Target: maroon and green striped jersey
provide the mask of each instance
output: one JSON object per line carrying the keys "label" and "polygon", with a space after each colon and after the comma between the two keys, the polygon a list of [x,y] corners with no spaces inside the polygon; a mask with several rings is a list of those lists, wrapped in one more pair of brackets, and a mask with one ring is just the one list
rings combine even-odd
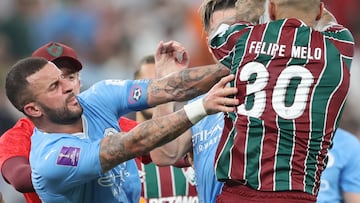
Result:
{"label": "maroon and green striped jersey", "polygon": [[139,171],[139,175],[142,183],[141,202],[154,203],[171,202],[194,203],[198,201],[193,170],[191,167],[182,168],[178,168],[173,166],[167,166],[159,167],[152,163],[148,164],[143,164],[137,160],[137,164]]}
{"label": "maroon and green striped jersey", "polygon": [[323,32],[315,31],[297,19],[285,19],[264,24],[254,25],[241,22],[230,25],[221,25],[211,38],[210,46],[214,55],[220,63],[229,68],[237,78],[230,84],[238,88],[237,97],[241,104],[236,107],[236,111],[225,115],[225,124],[220,142],[216,153],[215,162],[216,175],[218,179],[223,181],[228,179],[243,181],[249,186],[255,189],[265,191],[282,191],[297,190],[316,195],[318,191],[320,182],[320,176],[326,165],[327,159],[327,153],[331,145],[334,132],[338,126],[349,88],[350,70],[354,49],[354,42],[351,33],[345,28],[339,25],[333,25]]}

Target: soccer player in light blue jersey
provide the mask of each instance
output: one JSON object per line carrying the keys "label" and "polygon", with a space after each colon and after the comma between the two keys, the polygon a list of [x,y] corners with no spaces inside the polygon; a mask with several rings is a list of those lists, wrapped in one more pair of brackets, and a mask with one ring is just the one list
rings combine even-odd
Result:
{"label": "soccer player in light blue jersey", "polygon": [[334,137],[332,149],[328,152],[328,161],[327,166],[321,176],[321,182],[320,189],[318,196],[317,203],[356,203],[360,202],[360,143],[357,137],[350,133],[342,129],[337,129]]}
{"label": "soccer player in light blue jersey", "polygon": [[[181,45],[175,42],[160,43],[156,53],[157,67],[157,72],[168,76],[155,80],[142,80],[138,81],[126,80],[107,80],[98,82],[89,89],[76,96],[73,91],[74,85],[64,78],[61,71],[52,63],[42,58],[26,58],[19,61],[12,67],[6,78],[6,94],[13,105],[31,119],[35,126],[30,155],[30,161],[32,172],[32,181],[35,189],[44,203],[77,202],[89,203],[138,202],[140,197],[140,181],[137,168],[133,158],[146,153],[152,149],[173,139],[208,114],[212,114],[221,111],[227,112],[233,110],[232,106],[238,104],[238,100],[226,98],[238,91],[234,88],[226,87],[227,83],[234,79],[234,75],[228,75],[229,72],[221,67],[206,67],[184,70],[169,75],[164,73],[175,66],[187,67],[188,61],[187,53]],[[144,122],[127,133],[120,132],[118,121],[119,117],[129,112],[143,109],[171,101],[180,101],[192,98],[209,90],[213,86],[205,100],[199,100],[168,116]],[[182,60],[177,56],[182,53]]]}

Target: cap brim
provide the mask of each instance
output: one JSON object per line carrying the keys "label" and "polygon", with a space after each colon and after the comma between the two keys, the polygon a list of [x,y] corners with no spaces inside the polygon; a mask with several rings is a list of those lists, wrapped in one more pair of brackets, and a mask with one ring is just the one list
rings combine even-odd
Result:
{"label": "cap brim", "polygon": [[76,59],[72,57],[66,56],[62,56],[58,57],[52,60],[53,63],[57,65],[59,65],[56,63],[61,63],[63,61],[69,62],[74,65],[68,68],[73,68],[74,70],[79,71],[82,69],[82,65],[81,62]]}

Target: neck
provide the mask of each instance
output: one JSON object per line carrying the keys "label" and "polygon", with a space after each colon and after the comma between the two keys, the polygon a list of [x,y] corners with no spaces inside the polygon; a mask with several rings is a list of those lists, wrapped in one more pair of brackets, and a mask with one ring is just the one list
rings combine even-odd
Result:
{"label": "neck", "polygon": [[59,124],[51,122],[41,122],[33,121],[34,124],[40,131],[48,133],[64,133],[71,134],[76,133],[83,132],[83,130],[82,119],[80,118],[79,120],[71,124]]}
{"label": "neck", "polygon": [[279,13],[276,17],[277,21],[278,19],[293,18],[298,19],[305,23],[306,25],[310,27],[314,27],[316,24],[315,17],[314,17],[310,14],[305,14],[301,12],[295,11],[289,11],[285,13]]}

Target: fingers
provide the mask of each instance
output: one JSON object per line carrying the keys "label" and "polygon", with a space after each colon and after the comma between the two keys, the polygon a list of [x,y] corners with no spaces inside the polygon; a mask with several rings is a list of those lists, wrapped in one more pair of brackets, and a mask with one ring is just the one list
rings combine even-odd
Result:
{"label": "fingers", "polygon": [[162,54],[171,54],[175,53],[174,56],[176,56],[175,54],[179,53],[183,53],[185,52],[185,48],[178,42],[174,41],[162,42],[162,40],[159,44],[158,48],[157,53]]}
{"label": "fingers", "polygon": [[224,88],[227,84],[235,79],[235,75],[231,74],[230,75],[223,77],[218,83],[214,85],[214,88],[220,87],[218,88]]}
{"label": "fingers", "polygon": [[236,87],[231,87],[227,85],[227,84],[235,79],[235,75],[229,75],[225,77],[224,77],[210,90],[208,94],[204,99],[204,105],[208,114],[211,114],[219,112],[231,112],[235,111],[235,107],[239,105],[239,100],[234,96],[236,95],[238,91]]}

